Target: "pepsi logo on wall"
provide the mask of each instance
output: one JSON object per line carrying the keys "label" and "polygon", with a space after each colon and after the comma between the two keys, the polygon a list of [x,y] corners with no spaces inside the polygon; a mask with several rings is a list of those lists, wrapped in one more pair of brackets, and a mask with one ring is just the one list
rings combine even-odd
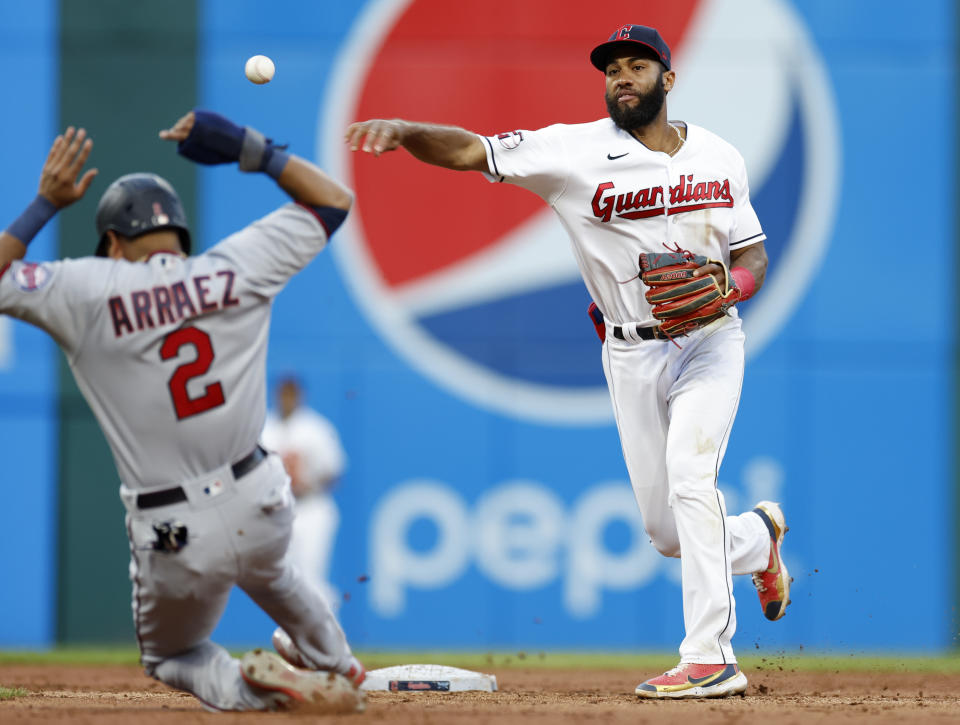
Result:
{"label": "pepsi logo on wall", "polygon": [[345,127],[355,120],[396,117],[457,125],[485,135],[595,120],[605,115],[603,77],[589,64],[589,51],[624,22],[657,26],[671,47],[677,82],[668,99],[669,118],[703,125],[733,143],[746,159],[753,203],[766,233],[770,263],[764,291],[742,306],[748,357],[761,351],[789,320],[820,264],[832,231],[841,166],[837,114],[823,63],[800,17],[786,0],[707,0],[641,5],[620,0],[585,9],[577,0],[526,0],[505,13],[480,0],[375,0],[366,7],[340,52],[320,114],[320,157],[329,169],[356,189],[358,201],[334,253],[357,302],[376,331],[411,365],[439,385],[475,405],[520,419],[563,425],[608,424],[613,420],[597,342],[586,312],[589,301],[561,224],[539,198],[521,189],[487,183],[479,174],[454,172],[422,164],[402,150],[380,158],[348,152],[342,140]]}

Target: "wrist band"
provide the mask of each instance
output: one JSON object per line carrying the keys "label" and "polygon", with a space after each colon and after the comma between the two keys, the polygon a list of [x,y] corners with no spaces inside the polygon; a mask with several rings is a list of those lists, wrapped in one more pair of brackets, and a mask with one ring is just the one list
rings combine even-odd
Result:
{"label": "wrist band", "polygon": [[263,172],[277,181],[289,159],[289,155],[284,151],[283,147],[275,145],[260,132],[248,126],[244,128],[244,134],[238,161],[239,170],[247,172],[256,171]]}
{"label": "wrist band", "polygon": [[268,144],[266,139],[262,133],[251,127],[248,126],[243,128],[243,136],[238,159],[238,168],[242,171],[257,171],[261,170]]}
{"label": "wrist band", "polygon": [[261,165],[260,170],[264,172],[276,181],[278,181],[290,158],[289,154],[278,147],[267,147],[263,164]]}
{"label": "wrist band", "polygon": [[749,298],[756,292],[756,281],[753,274],[746,267],[735,267],[730,270],[730,274],[740,291],[740,302]]}
{"label": "wrist band", "polygon": [[54,204],[39,193],[17,219],[8,226],[6,233],[16,238],[27,247],[42,227],[56,214],[57,209]]}
{"label": "wrist band", "polygon": [[195,162],[207,165],[223,164],[237,162],[240,170],[246,172],[264,172],[277,180],[290,157],[284,151],[287,146],[275,144],[251,126],[241,127],[221,115],[208,111],[196,109],[193,126],[187,138],[178,144],[178,153]]}

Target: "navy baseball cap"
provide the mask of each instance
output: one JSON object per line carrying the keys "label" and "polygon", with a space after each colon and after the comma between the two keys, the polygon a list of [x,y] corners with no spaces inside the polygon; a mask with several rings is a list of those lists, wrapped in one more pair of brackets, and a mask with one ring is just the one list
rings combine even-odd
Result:
{"label": "navy baseball cap", "polygon": [[635,49],[640,54],[650,54],[658,60],[669,70],[671,66],[671,59],[670,49],[656,29],[647,26],[628,24],[622,26],[615,31],[607,41],[594,48],[590,55],[591,63],[599,70],[605,72],[607,63],[614,52],[621,51],[630,52]]}

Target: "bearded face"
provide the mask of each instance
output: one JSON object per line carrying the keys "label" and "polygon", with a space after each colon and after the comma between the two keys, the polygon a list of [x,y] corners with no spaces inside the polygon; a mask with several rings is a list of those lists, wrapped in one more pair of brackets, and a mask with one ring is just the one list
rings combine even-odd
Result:
{"label": "bearded face", "polygon": [[[646,93],[636,89],[612,89],[604,94],[608,111],[611,118],[618,127],[628,132],[648,125],[657,117],[665,103],[666,93],[663,82],[663,69],[661,68],[656,81]],[[632,106],[628,103],[620,102],[617,97],[625,93],[636,96],[637,100]]]}

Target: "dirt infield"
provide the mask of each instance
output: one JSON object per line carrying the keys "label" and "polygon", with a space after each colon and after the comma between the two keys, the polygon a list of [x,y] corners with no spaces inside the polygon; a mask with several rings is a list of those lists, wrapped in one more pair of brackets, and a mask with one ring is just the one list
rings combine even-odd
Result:
{"label": "dirt infield", "polygon": [[761,722],[792,723],[943,723],[960,721],[960,675],[935,673],[746,671],[751,683],[747,697],[724,700],[677,702],[639,702],[631,693],[641,674],[623,670],[590,670],[582,672],[554,669],[488,668],[499,678],[499,693],[372,693],[366,714],[350,716],[321,716],[298,713],[256,714],[217,714],[205,712],[195,699],[150,680],[135,666],[1,665],[0,686],[25,688],[28,693],[0,702],[0,723],[178,723],[216,723],[220,725],[260,722],[387,723],[391,725],[477,725],[491,723],[534,725],[552,723],[667,723],[674,725],[695,718],[696,725]]}

